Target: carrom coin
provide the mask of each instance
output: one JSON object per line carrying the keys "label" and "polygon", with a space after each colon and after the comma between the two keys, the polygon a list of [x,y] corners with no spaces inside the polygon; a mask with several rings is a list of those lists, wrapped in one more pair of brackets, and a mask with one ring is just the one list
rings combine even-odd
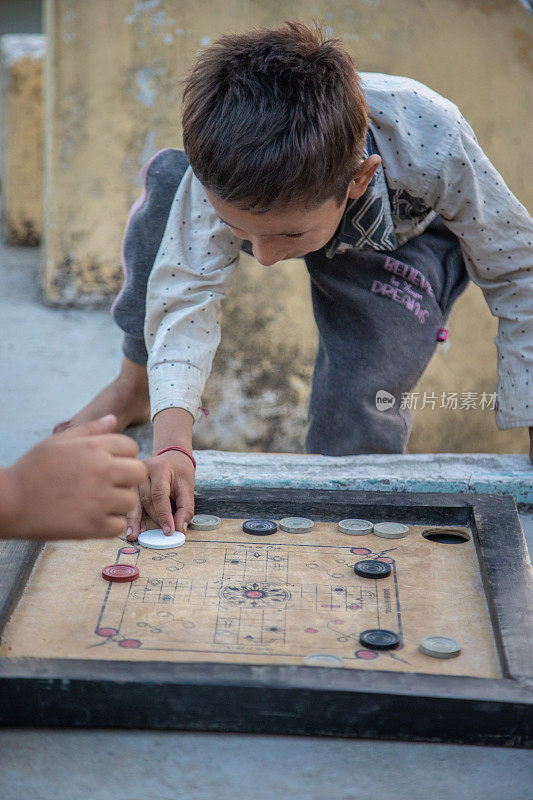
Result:
{"label": "carrom coin", "polygon": [[451,638],[437,635],[431,635],[423,638],[420,643],[420,649],[425,655],[443,659],[456,657],[461,653],[461,645],[456,641]]}
{"label": "carrom coin", "polygon": [[341,657],[331,654],[316,653],[305,656],[303,660],[304,665],[315,667],[330,667],[328,668],[343,667],[344,661]]}
{"label": "carrom coin", "polygon": [[384,562],[373,559],[374,560],[366,560],[357,562],[354,566],[354,570],[355,574],[361,577],[379,579],[388,577],[391,573],[392,570],[390,565]]}
{"label": "carrom coin", "polygon": [[345,519],[338,522],[338,528],[342,533],[350,535],[366,535],[372,532],[373,525],[369,520],[355,519]]}
{"label": "carrom coin", "polygon": [[119,564],[114,564],[106,566],[102,569],[102,577],[106,580],[112,582],[131,582],[139,577],[139,569],[135,566],[121,563]]}
{"label": "carrom coin", "polygon": [[264,536],[274,534],[279,529],[276,523],[268,519],[258,518],[254,518],[244,522],[241,529],[246,533],[253,535]]}
{"label": "carrom coin", "polygon": [[179,547],[185,543],[185,536],[182,532],[176,531],[171,535],[167,535],[160,529],[153,529],[140,533],[137,542],[144,547],[150,549],[173,549]]}
{"label": "carrom coin", "polygon": [[394,522],[382,522],[374,525],[374,534],[382,538],[395,539],[406,537],[409,532],[409,527],[403,524]]}
{"label": "carrom coin", "polygon": [[288,517],[279,520],[279,526],[281,530],[291,533],[304,533],[312,531],[314,528],[314,522],[310,519],[298,517]]}
{"label": "carrom coin", "polygon": [[195,530],[207,531],[217,529],[221,526],[221,520],[218,516],[203,514],[198,514],[193,517],[189,523],[189,528]]}
{"label": "carrom coin", "polygon": [[376,650],[386,650],[396,648],[400,642],[400,636],[394,632],[383,629],[369,629],[361,632],[359,639],[361,644],[368,648]]}

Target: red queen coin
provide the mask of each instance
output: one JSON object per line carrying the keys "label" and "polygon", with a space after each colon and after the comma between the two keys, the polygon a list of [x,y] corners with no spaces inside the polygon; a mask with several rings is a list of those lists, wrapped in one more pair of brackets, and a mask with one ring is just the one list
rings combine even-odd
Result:
{"label": "red queen coin", "polygon": [[102,568],[102,576],[105,580],[113,582],[129,582],[139,578],[139,569],[134,566],[126,564],[113,564]]}

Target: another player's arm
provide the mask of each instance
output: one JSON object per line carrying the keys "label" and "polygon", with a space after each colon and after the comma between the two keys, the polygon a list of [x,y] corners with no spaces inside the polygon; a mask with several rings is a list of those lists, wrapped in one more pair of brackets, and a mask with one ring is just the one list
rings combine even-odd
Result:
{"label": "another player's arm", "polygon": [[12,467],[0,468],[0,538],[20,538],[20,533],[17,523],[18,518],[21,512],[22,504],[21,492]]}
{"label": "another player's arm", "polygon": [[146,467],[136,459],[138,448],[135,442],[128,437],[111,433],[116,425],[116,418],[110,415],[99,420],[89,422],[49,438],[35,446],[11,466],[0,470],[0,538],[41,539],[59,539],[100,538],[116,536],[124,531],[124,514],[134,507],[137,499],[137,485],[146,478]]}

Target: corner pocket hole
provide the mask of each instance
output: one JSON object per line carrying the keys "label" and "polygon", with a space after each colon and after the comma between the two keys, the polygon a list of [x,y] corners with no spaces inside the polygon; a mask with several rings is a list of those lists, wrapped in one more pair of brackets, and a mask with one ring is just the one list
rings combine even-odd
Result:
{"label": "corner pocket hole", "polygon": [[434,543],[449,544],[462,544],[470,540],[470,535],[464,530],[453,528],[429,528],[422,531],[422,537]]}

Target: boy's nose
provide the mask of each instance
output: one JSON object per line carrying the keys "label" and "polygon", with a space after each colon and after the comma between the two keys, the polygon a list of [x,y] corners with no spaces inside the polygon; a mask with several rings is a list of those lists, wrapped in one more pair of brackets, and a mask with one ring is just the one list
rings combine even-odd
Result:
{"label": "boy's nose", "polygon": [[252,241],[252,250],[255,258],[264,266],[270,266],[283,259],[283,255],[279,247],[270,246],[257,241]]}

